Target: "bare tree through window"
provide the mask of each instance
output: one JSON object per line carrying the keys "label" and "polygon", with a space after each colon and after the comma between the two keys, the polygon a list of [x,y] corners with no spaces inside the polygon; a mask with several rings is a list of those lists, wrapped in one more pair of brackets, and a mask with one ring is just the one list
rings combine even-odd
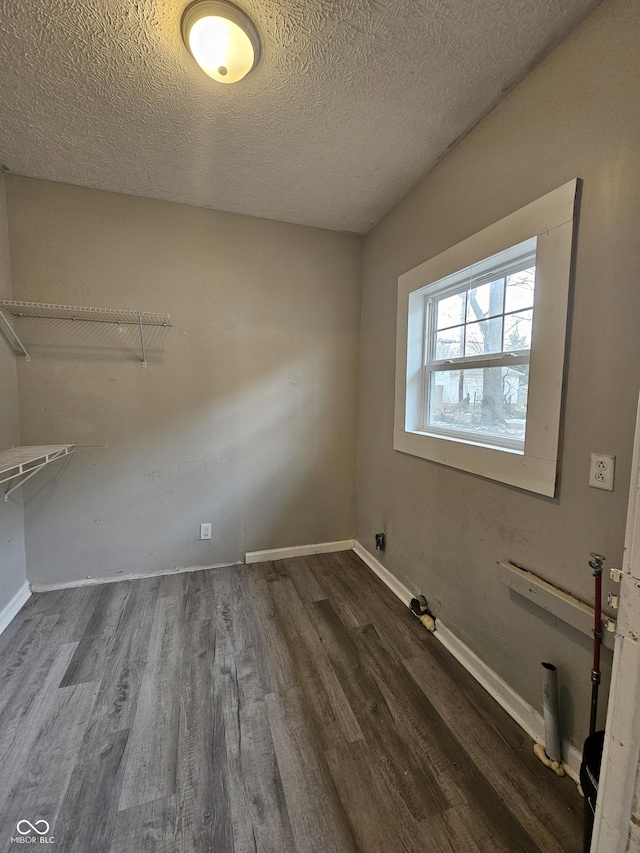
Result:
{"label": "bare tree through window", "polygon": [[529,262],[524,269],[511,269],[491,280],[486,280],[435,300],[435,328],[433,346],[434,367],[432,371],[428,423],[454,429],[471,430],[524,440],[528,383],[528,355],[531,345],[535,283],[535,267]]}

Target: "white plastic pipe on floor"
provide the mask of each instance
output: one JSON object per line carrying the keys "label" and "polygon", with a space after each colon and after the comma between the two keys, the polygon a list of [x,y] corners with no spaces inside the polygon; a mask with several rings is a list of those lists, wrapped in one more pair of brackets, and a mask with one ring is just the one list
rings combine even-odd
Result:
{"label": "white plastic pipe on floor", "polygon": [[547,755],[552,761],[562,763],[561,743],[558,714],[558,693],[557,670],[553,664],[543,661],[543,712],[545,732],[545,750]]}

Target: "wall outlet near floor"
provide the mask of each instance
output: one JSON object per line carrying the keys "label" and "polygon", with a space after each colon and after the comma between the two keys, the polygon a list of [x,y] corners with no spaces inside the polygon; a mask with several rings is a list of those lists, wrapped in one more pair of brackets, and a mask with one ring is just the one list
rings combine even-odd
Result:
{"label": "wall outlet near floor", "polygon": [[200,526],[200,540],[210,540],[212,536],[212,527],[211,523],[201,523]]}
{"label": "wall outlet near floor", "polygon": [[591,460],[589,478],[589,486],[595,488],[611,491],[614,489],[615,461],[615,456],[595,453],[591,453]]}
{"label": "wall outlet near floor", "polygon": [[375,534],[376,550],[383,552],[386,550],[386,536],[383,532]]}

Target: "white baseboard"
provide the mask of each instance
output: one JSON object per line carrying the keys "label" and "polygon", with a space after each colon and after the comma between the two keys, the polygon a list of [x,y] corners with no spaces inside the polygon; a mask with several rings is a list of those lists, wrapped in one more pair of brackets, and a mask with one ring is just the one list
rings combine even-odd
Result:
{"label": "white baseboard", "polygon": [[35,593],[87,586],[92,585],[112,583],[121,581],[136,580],[153,577],[195,572],[244,565],[242,561],[237,562],[177,568],[170,570],[153,571],[144,573],[124,573],[107,577],[90,577],[71,581],[49,584],[31,581],[31,590]]}
{"label": "white baseboard", "polygon": [[[496,673],[437,618],[434,636],[465,668],[521,727],[535,742],[544,743],[544,722],[542,716],[518,694]],[[403,584],[356,540],[353,550],[407,606],[414,594]],[[574,781],[578,782],[581,757],[579,750],[569,742],[563,740],[564,769]]]}
{"label": "white baseboard", "polygon": [[396,595],[409,608],[410,602],[415,595],[400,581],[375,557],[368,551],[356,540],[352,549],[363,562],[367,564],[374,572]]}
{"label": "white baseboard", "polygon": [[98,584],[112,583],[127,580],[134,580],[152,577],[215,569],[241,565],[315,554],[351,550],[354,546],[354,539],[347,540],[253,552],[247,552],[243,561],[202,566],[196,566],[140,573],[124,573],[106,577],[89,577],[70,581],[55,583],[43,583],[35,581],[31,581],[31,591],[36,592],[44,592]]}
{"label": "white baseboard", "polygon": [[0,635],[5,630],[31,596],[32,593],[28,582],[26,580],[19,589],[0,612]]}
{"label": "white baseboard", "polygon": [[247,552],[245,556],[245,563],[249,564],[317,554],[351,550],[354,548],[354,539],[339,541],[327,542],[309,545],[295,546],[276,549]]}
{"label": "white baseboard", "polygon": [[195,566],[139,573],[124,573],[106,577],[88,577],[70,581],[55,583],[43,583],[35,581],[31,581],[31,590],[35,593],[53,591],[90,585],[111,583],[128,580],[135,580],[153,577],[239,566],[248,563],[254,563],[315,554],[351,550],[354,546],[354,539],[340,541],[254,552],[247,552],[244,561],[240,561],[202,566]]}
{"label": "white baseboard", "polygon": [[[496,673],[438,619],[436,623],[435,636],[520,726],[535,742],[544,744],[544,721],[542,715],[538,712],[518,694]],[[569,741],[563,740],[562,747],[565,771],[574,781],[578,782],[581,759],[581,754]]]}

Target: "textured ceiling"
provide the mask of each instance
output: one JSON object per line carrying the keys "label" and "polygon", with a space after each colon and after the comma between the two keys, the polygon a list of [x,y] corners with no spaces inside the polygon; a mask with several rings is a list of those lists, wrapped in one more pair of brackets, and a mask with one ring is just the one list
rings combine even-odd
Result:
{"label": "textured ceiling", "polygon": [[551,44],[557,43],[599,3],[594,0],[237,0],[260,28],[264,53],[258,69],[238,85],[224,86],[203,75],[180,41],[180,18],[186,0],[0,0],[0,163],[20,174],[305,224],[364,233],[426,173],[454,140],[471,127]]}

